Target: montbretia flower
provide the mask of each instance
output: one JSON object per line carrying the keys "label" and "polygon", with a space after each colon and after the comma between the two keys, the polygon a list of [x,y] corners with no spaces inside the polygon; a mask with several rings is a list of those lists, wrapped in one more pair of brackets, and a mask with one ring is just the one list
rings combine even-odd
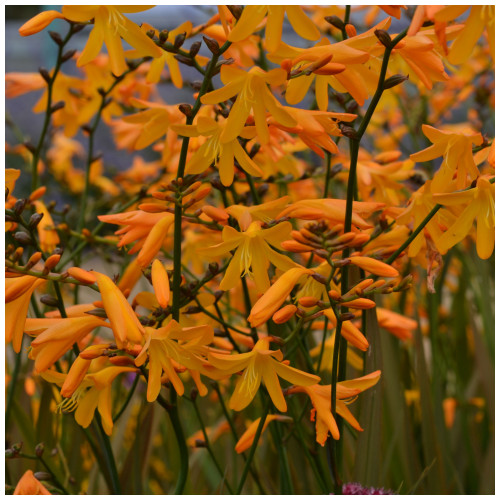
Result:
{"label": "montbretia flower", "polygon": [[[311,413],[311,420],[316,420],[316,441],[323,446],[327,439],[329,432],[334,439],[339,439],[340,435],[337,425],[331,411],[331,385],[323,386],[317,384],[304,387],[294,387],[287,389],[288,394],[303,392],[307,394],[310,398],[314,408]],[[347,404],[360,393],[375,385],[380,379],[381,372],[378,370],[366,376],[350,380],[343,381],[336,384],[336,412],[341,416],[354,428],[359,431],[363,430],[355,418],[347,407]]]}
{"label": "montbretia flower", "polygon": [[111,71],[118,76],[127,70],[121,39],[122,38],[133,47],[141,52],[144,56],[157,57],[162,56],[162,51],[138,26],[122,14],[127,13],[138,13],[149,9],[153,6],[139,6],[87,5],[83,6],[69,5],[63,5],[61,14],[70,21],[84,23],[93,19],[94,25],[84,49],[76,62],[79,67],[93,61],[98,55],[104,42],[110,58]]}
{"label": "montbretia flower", "polygon": [[472,150],[473,146],[477,146],[481,144],[483,139],[481,134],[466,130],[462,127],[457,130],[440,130],[425,124],[422,127],[423,134],[434,144],[424,150],[410,155],[411,159],[416,162],[425,162],[442,156],[444,160],[440,168],[436,173],[433,178],[431,186],[434,193],[449,191],[456,172],[456,189],[464,189],[468,184],[479,176],[479,171],[474,161]]}
{"label": "montbretia flower", "polygon": [[267,85],[278,86],[286,82],[286,72],[280,68],[276,68],[267,72],[254,65],[248,72],[233,66],[224,65],[221,70],[221,79],[225,86],[204,95],[201,99],[203,104],[216,104],[228,100],[237,95],[226,122],[226,126],[220,135],[220,141],[224,143],[236,139],[242,132],[252,109],[258,138],[263,143],[268,143],[270,137],[267,124],[266,108],[276,121],[286,127],[292,127],[296,126],[296,120],[290,115],[273,95]]}
{"label": "montbretia flower", "polygon": [[[234,177],[235,158],[242,169],[252,176],[261,177],[262,173],[260,168],[248,155],[241,145],[236,137],[223,142],[222,137],[229,124],[229,120],[216,122],[213,118],[200,117],[195,125],[173,125],[171,129],[183,137],[194,137],[203,136],[208,138],[196,151],[191,157],[186,166],[185,174],[200,174],[209,168],[213,162],[218,169],[221,181],[224,186],[231,186]],[[241,137],[249,139],[255,136],[254,127],[245,127],[238,133]]]}
{"label": "montbretia flower", "polygon": [[[256,433],[260,423],[261,418],[258,418],[250,424],[238,441],[235,446],[235,451],[238,453],[242,453],[251,447],[255,438]],[[262,429],[261,434],[262,435],[267,427],[272,421],[287,422],[294,421],[291,417],[275,414],[267,415]]]}
{"label": "montbretia flower", "polygon": [[38,200],[33,202],[37,212],[43,214],[43,217],[37,226],[37,229],[40,241],[40,246],[42,251],[50,253],[54,251],[60,240],[52,218],[44,203]]}
{"label": "montbretia flower", "polygon": [[436,242],[439,247],[447,250],[465,238],[470,231],[472,227],[474,220],[477,219],[477,228],[476,245],[478,256],[482,259],[488,259],[493,252],[495,241],[495,187],[486,177],[482,176],[477,179],[476,187],[459,192],[440,194],[433,195],[435,202],[447,206],[451,206],[464,205],[463,211],[458,217],[454,223]]}
{"label": "montbretia flower", "polygon": [[204,361],[203,357],[209,352],[207,346],[213,339],[213,329],[206,325],[187,328],[181,328],[176,321],[172,319],[167,326],[156,329],[145,327],[145,344],[135,360],[136,366],[142,366],[149,357],[149,369],[147,395],[147,400],[151,402],[156,400],[161,388],[162,380],[171,382],[178,395],[184,395],[184,386],[176,371],[176,367],[184,367],[189,369],[201,395],[205,395],[207,391],[201,383],[199,376],[200,370],[205,373],[203,365]]}
{"label": "montbretia flower", "polygon": [[277,49],[281,41],[283,23],[285,12],[290,23],[297,34],[308,40],[317,40],[320,36],[320,32],[312,20],[305,14],[300,6],[296,5],[247,5],[233,30],[229,33],[228,40],[232,42],[236,42],[241,41],[250,36],[259,26],[267,15],[265,35],[265,42],[267,50],[271,52]]}
{"label": "montbretia flower", "polygon": [[208,361],[215,368],[217,373],[221,375],[230,375],[243,370],[242,374],[237,381],[235,389],[228,406],[235,411],[241,411],[250,404],[259,388],[262,379],[274,404],[279,411],[284,412],[288,409],[279,383],[278,376],[296,385],[307,386],[317,383],[320,379],[319,377],[299,370],[288,365],[283,362],[283,355],[280,350],[273,351],[269,349],[270,338],[266,337],[258,341],[250,352],[242,354],[228,355],[213,353],[208,353]]}
{"label": "montbretia flower", "polygon": [[388,309],[377,307],[376,311],[377,317],[377,321],[380,327],[385,329],[403,341],[411,339],[413,336],[413,332],[417,327],[418,325],[416,321],[394,312]]}
{"label": "montbretia flower", "polygon": [[[60,404],[58,408],[61,411],[75,411],[75,419],[78,424],[86,429],[92,422],[96,409],[98,410],[101,417],[103,428],[107,435],[111,435],[113,427],[112,410],[112,399],[111,385],[115,378],[121,374],[129,372],[136,372],[137,368],[124,366],[108,366],[104,368],[86,375],[72,394],[66,393],[66,398]],[[62,387],[68,375],[51,370],[43,372],[42,377],[46,380]]]}
{"label": "montbretia flower", "polygon": [[202,254],[207,257],[218,257],[226,254],[231,250],[236,249],[223,279],[220,284],[221,290],[228,290],[234,288],[240,281],[240,277],[249,274],[255,282],[258,293],[263,293],[269,288],[270,284],[268,273],[269,263],[284,271],[297,265],[288,257],[279,253],[271,247],[280,248],[281,242],[288,238],[292,228],[290,222],[283,222],[267,229],[262,229],[262,223],[254,220],[245,231],[239,232],[229,226],[224,227],[222,234],[223,242],[214,246],[202,249]]}

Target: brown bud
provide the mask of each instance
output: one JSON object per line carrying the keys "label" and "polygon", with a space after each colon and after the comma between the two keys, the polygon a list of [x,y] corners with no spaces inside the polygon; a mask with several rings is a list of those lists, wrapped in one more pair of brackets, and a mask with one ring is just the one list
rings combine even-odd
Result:
{"label": "brown bud", "polygon": [[215,55],[219,55],[220,50],[219,45],[216,40],[213,39],[205,36],[203,36],[203,39],[205,43],[211,52]]}
{"label": "brown bud", "polygon": [[38,471],[34,473],[34,476],[37,480],[42,481],[46,481],[52,479],[52,475],[50,473],[43,471]]}
{"label": "brown bud", "polygon": [[76,53],[76,49],[71,49],[63,54],[61,58],[61,60],[63,63],[67,61],[72,58],[75,54]]}
{"label": "brown bud", "polygon": [[27,201],[26,199],[18,199],[15,203],[13,209],[14,212],[18,215],[20,215],[23,211],[26,205]]}
{"label": "brown bud", "polygon": [[183,34],[178,34],[175,38],[173,45],[175,49],[176,48],[177,49],[181,47],[185,41],[186,37],[186,33],[181,33]]}
{"label": "brown bud", "polygon": [[102,308],[97,308],[85,312],[85,314],[87,314],[107,319],[107,315],[105,310]]}
{"label": "brown bud", "polygon": [[46,68],[41,67],[39,68],[39,72],[43,78],[47,83],[50,83],[51,79],[49,72],[45,69]]}
{"label": "brown bud", "polygon": [[191,45],[189,52],[190,56],[194,58],[198,53],[201,47],[201,43],[199,40]]}
{"label": "brown bud", "polygon": [[21,231],[14,233],[14,239],[18,242],[25,245],[28,245],[32,243],[32,239],[31,238],[26,232]]}
{"label": "brown bud", "polygon": [[49,30],[49,34],[53,41],[59,46],[63,44],[63,41],[59,33],[58,32],[50,31]]}
{"label": "brown bud", "polygon": [[341,322],[345,321],[349,321],[355,319],[356,316],[352,313],[348,313],[350,312],[346,313],[342,313],[339,318]]}
{"label": "brown bud", "polygon": [[37,457],[41,457],[43,454],[45,446],[44,443],[40,443],[36,445],[35,450],[35,454]]}
{"label": "brown bud", "polygon": [[40,297],[39,301],[45,305],[52,307],[58,307],[58,300],[54,297],[48,294],[45,294]]}
{"label": "brown bud", "polygon": [[190,117],[192,113],[192,106],[186,103],[182,103],[178,105],[179,110],[187,117]]}
{"label": "brown bud", "polygon": [[240,5],[227,5],[228,10],[229,10],[236,20],[239,20],[243,11],[243,7]]}
{"label": "brown bud", "polygon": [[162,30],[159,34],[159,40],[162,45],[167,39],[169,34],[169,31],[167,30]]}
{"label": "brown bud", "polygon": [[374,31],[375,35],[379,40],[386,48],[390,48],[392,45],[392,41],[390,36],[388,32],[384,30],[378,29]]}
{"label": "brown bud", "polygon": [[34,213],[30,218],[29,223],[29,227],[32,229],[36,228],[42,219],[44,215],[43,213]]}
{"label": "brown bud", "polygon": [[340,123],[339,125],[342,135],[351,139],[357,139],[357,134],[356,130],[352,127],[344,124],[345,123]]}
{"label": "brown bud", "polygon": [[405,75],[397,74],[390,77],[385,80],[383,86],[384,90],[386,90],[396,86],[408,80],[409,79],[409,75],[403,76]]}
{"label": "brown bud", "polygon": [[333,15],[331,16],[327,16],[324,18],[328,23],[342,31],[345,27],[345,23],[337,16]]}
{"label": "brown bud", "polygon": [[187,66],[193,67],[194,66],[194,62],[189,58],[185,56],[178,54],[177,54],[173,57],[177,60],[183,64]]}

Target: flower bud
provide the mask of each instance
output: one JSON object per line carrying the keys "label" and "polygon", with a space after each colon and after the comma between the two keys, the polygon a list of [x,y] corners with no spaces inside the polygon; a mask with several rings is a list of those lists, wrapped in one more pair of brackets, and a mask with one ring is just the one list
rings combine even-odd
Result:
{"label": "flower bud", "polygon": [[351,24],[346,24],[345,26],[345,30],[349,38],[351,38],[357,35],[356,28]]}
{"label": "flower bud", "polygon": [[319,301],[320,300],[314,297],[308,296],[306,297],[301,297],[298,301],[299,304],[304,307],[313,307],[317,305]]}
{"label": "flower bud", "polygon": [[374,32],[375,35],[379,40],[386,48],[390,48],[392,45],[392,41],[390,36],[388,32],[384,30],[378,29]]}
{"label": "flower bud", "polygon": [[219,55],[220,50],[219,45],[216,40],[213,39],[205,36],[203,36],[203,39],[205,43],[211,52],[215,55]]}
{"label": "flower bud", "polygon": [[199,40],[191,45],[189,52],[189,55],[194,58],[198,53],[201,47],[201,43]]}
{"label": "flower bud", "polygon": [[224,222],[228,220],[229,216],[229,214],[223,209],[209,205],[204,205],[201,209],[203,213],[209,217],[213,220],[217,222]]}
{"label": "flower bud", "polygon": [[193,67],[194,65],[194,63],[192,59],[188,57],[184,56],[180,54],[176,54],[174,57],[176,60],[183,64],[187,66]]}
{"label": "flower bud", "polygon": [[61,62],[63,63],[67,61],[72,58],[75,54],[76,53],[76,49],[71,49],[63,54],[61,57]]}
{"label": "flower bud", "polygon": [[37,457],[41,457],[43,454],[45,446],[44,443],[40,443],[36,445],[35,450],[35,454]]}
{"label": "flower bud", "polygon": [[396,86],[408,80],[409,76],[407,74],[406,76],[399,74],[397,74],[390,77],[385,80],[383,86],[384,90],[386,90]]}
{"label": "flower bud", "polygon": [[331,16],[327,16],[324,18],[328,23],[342,31],[345,27],[345,23],[337,16],[333,15]]}
{"label": "flower bud", "polygon": [[61,254],[53,254],[45,260],[44,272],[47,271],[47,272],[53,269],[59,262],[61,258]]}
{"label": "flower bud", "polygon": [[63,41],[59,33],[58,32],[50,31],[49,30],[49,34],[52,39],[57,45],[61,46],[63,43]]}
{"label": "flower bud", "polygon": [[240,5],[227,5],[228,10],[229,10],[236,20],[240,20],[239,19],[243,11],[243,7]]}
{"label": "flower bud", "polygon": [[14,239],[18,242],[22,244],[27,245],[32,244],[32,240],[30,236],[25,232],[21,231],[14,233]]}
{"label": "flower bud", "polygon": [[178,105],[178,109],[187,117],[190,117],[192,113],[192,106],[186,103],[182,103]]}
{"label": "flower bud", "polygon": [[59,303],[57,299],[54,297],[48,294],[44,294],[39,299],[41,303],[50,307],[58,307]]}
{"label": "flower bud", "polygon": [[39,72],[44,80],[48,83],[50,83],[51,79],[49,72],[45,69],[46,68],[41,67],[39,68]]}
{"label": "flower bud", "polygon": [[77,267],[72,267],[67,270],[67,271],[70,276],[75,279],[85,284],[93,284],[97,281],[94,275],[84,270]]}
{"label": "flower bud", "polygon": [[292,317],[293,317],[297,310],[297,306],[289,304],[285,306],[274,313],[272,317],[273,321],[277,324],[281,324],[286,322]]}
{"label": "flower bud", "polygon": [[180,48],[183,44],[186,38],[186,33],[181,33],[183,34],[178,34],[175,38],[173,45],[176,49]]}

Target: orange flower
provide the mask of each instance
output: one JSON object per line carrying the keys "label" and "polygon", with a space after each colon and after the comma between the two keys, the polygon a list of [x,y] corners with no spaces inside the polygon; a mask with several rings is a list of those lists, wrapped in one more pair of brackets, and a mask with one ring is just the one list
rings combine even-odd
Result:
{"label": "orange flower", "polygon": [[413,338],[413,333],[412,331],[416,329],[418,325],[416,321],[394,312],[377,306],[376,314],[377,312],[377,320],[380,327],[385,329],[397,337],[402,340],[407,340]]}
{"label": "orange flower", "polygon": [[151,271],[151,275],[152,283],[155,293],[157,299],[159,304],[162,308],[166,308],[168,306],[170,299],[170,289],[169,278],[164,266],[158,259],[155,259],[152,265]]}
{"label": "orange flower", "polygon": [[43,214],[43,218],[37,226],[38,235],[39,235],[41,249],[45,252],[51,253],[60,242],[58,234],[54,227],[54,223],[50,214],[43,202],[38,200],[33,202],[38,213]]}
{"label": "orange flower", "polygon": [[19,34],[22,36],[29,36],[35,34],[39,32],[49,25],[54,19],[62,19],[65,17],[60,13],[53,10],[49,10],[40,13],[35,16],[25,23],[19,29]]}
{"label": "orange flower", "polygon": [[15,98],[29,92],[42,89],[46,86],[46,82],[39,73],[25,73],[11,72],[5,74],[5,92],[6,98]]}
{"label": "orange flower", "polygon": [[93,271],[92,272],[96,277],[104,308],[111,325],[115,339],[119,348],[125,347],[127,341],[134,343],[141,343],[145,334],[145,330],[132,308],[125,298],[121,291],[113,282],[110,278],[103,274]]}
{"label": "orange flower", "polygon": [[40,285],[46,281],[32,276],[22,276],[24,277],[6,278],[5,281],[6,299],[9,298],[5,306],[5,330],[6,342],[12,342],[13,348],[16,353],[20,352],[23,336],[24,327],[32,293]]}
{"label": "orange flower", "polygon": [[[336,423],[334,417],[331,412],[331,386],[312,385],[307,387],[293,387],[288,389],[288,394],[301,392],[307,394],[310,398],[314,408],[311,413],[311,421],[316,420],[316,441],[324,447],[329,432],[334,439],[339,439],[339,431]],[[336,412],[346,420],[353,427],[359,431],[363,430],[355,418],[346,406],[350,399],[376,384],[380,378],[381,372],[378,370],[366,376],[337,383],[336,388]]]}
{"label": "orange flower", "polygon": [[280,350],[274,351],[269,350],[269,336],[258,341],[250,352],[242,354],[228,355],[208,353],[208,361],[215,367],[218,374],[229,375],[244,370],[237,382],[235,389],[229,403],[229,408],[239,411],[247,407],[253,399],[260,385],[262,379],[274,404],[279,411],[284,412],[288,409],[278,380],[278,376],[292,383],[307,386],[319,381],[319,377],[296,369],[282,362],[283,356]]}
{"label": "orange flower", "polygon": [[248,317],[248,320],[252,327],[257,327],[266,322],[280,307],[299,280],[306,274],[311,275],[314,271],[301,267],[295,267],[288,270],[282,275],[278,279],[264,294],[254,305]]}
{"label": "orange flower", "polygon": [[45,488],[41,482],[37,480],[31,470],[27,470],[23,475],[17,484],[13,494],[16,495],[51,495],[51,493]]}
{"label": "orange flower", "polygon": [[[235,445],[235,451],[238,453],[242,453],[251,447],[255,438],[255,435],[259,425],[261,418],[259,418],[251,423]],[[261,432],[261,436],[271,421],[288,422],[292,421],[294,420],[290,417],[282,415],[273,414],[267,416]]]}

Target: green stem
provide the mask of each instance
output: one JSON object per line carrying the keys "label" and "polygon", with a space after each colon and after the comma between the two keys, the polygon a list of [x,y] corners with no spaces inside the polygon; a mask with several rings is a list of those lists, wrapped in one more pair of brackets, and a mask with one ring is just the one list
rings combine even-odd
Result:
{"label": "green stem", "polygon": [[112,494],[121,495],[121,487],[118,472],[109,437],[105,432],[102,423],[100,415],[96,412],[95,419],[98,430],[97,434],[100,441],[105,463],[110,476]]}
{"label": "green stem", "polygon": [[20,352],[15,354],[16,356],[14,368],[11,381],[10,380],[6,403],[5,423],[5,427],[6,433],[9,426],[15,389],[17,384],[18,379],[21,366],[21,359],[23,351],[22,347],[24,339],[24,335],[21,340]]}
{"label": "green stem", "polygon": [[270,408],[270,399],[265,406],[258,426],[256,431],[255,436],[246,461],[241,477],[240,481],[235,494],[240,495],[242,490],[248,474],[261,434]]}
{"label": "green stem", "polygon": [[36,190],[38,186],[38,172],[37,168],[41,153],[50,124],[52,113],[52,96],[54,83],[56,78],[63,63],[62,59],[64,47],[73,35],[73,25],[70,25],[70,29],[60,45],[59,45],[56,64],[52,75],[47,83],[47,101],[44,121],[41,134],[32,159],[32,181],[31,188],[32,192]]}
{"label": "green stem", "polygon": [[331,174],[331,153],[327,151],[326,154],[326,163],[325,182],[323,198],[328,198],[329,190],[329,185]]}
{"label": "green stem", "polygon": [[195,409],[196,414],[205,440],[205,446],[214,464],[217,469],[229,492],[232,496],[233,492],[232,489],[227,479],[226,480],[226,475],[219,464],[215,455],[211,447],[204,423],[199,409],[195,399],[191,400]]}

